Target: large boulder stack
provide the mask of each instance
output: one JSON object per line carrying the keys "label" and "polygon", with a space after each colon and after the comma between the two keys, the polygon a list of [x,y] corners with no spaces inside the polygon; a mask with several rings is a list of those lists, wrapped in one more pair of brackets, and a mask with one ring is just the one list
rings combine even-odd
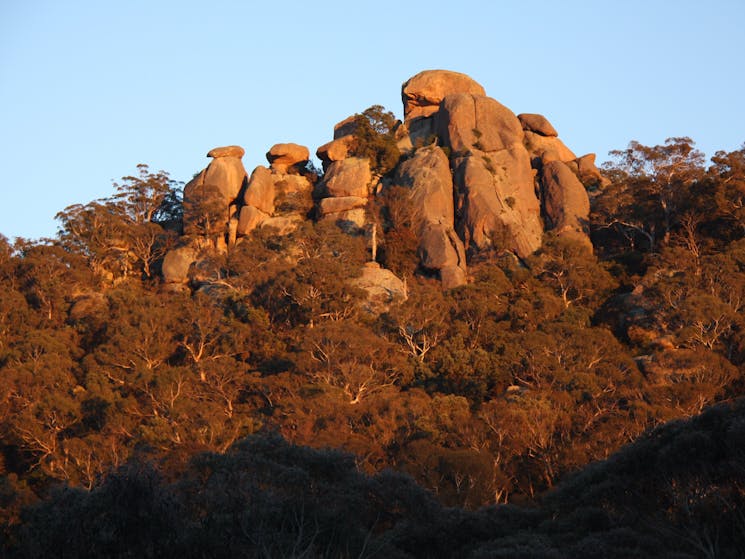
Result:
{"label": "large boulder stack", "polygon": [[373,191],[374,179],[369,159],[354,156],[351,151],[355,143],[354,134],[356,130],[355,116],[352,116],[336,124],[334,128],[334,140],[318,148],[316,154],[322,162],[325,172],[323,180],[317,185],[315,195],[317,201],[316,209],[319,219],[332,221],[351,231],[363,229],[367,224],[367,219],[365,207]]}
{"label": "large boulder stack", "polygon": [[[270,166],[258,166],[248,178],[241,162],[244,150],[236,145],[216,148],[208,152],[213,161],[184,188],[186,240],[163,261],[164,278],[175,285],[185,281],[197,251],[211,244],[220,250],[260,227],[271,227],[283,234],[293,230],[301,221],[313,217],[334,222],[350,233],[372,232],[367,211],[370,200],[387,187],[407,188],[414,215],[420,269],[440,278],[444,288],[458,287],[467,281],[467,259],[484,250],[507,251],[524,258],[540,248],[545,231],[577,238],[591,248],[588,235],[589,201],[587,191],[606,182],[595,165],[594,153],[578,157],[560,140],[558,132],[545,116],[533,113],[516,114],[486,94],[482,86],[465,74],[442,70],[419,72],[401,86],[405,118],[392,129],[400,152],[405,154],[394,170],[381,178],[380,164],[367,159],[358,132],[361,122],[356,114],[335,125],[332,140],[315,151],[325,170],[321,181],[308,174],[309,150],[295,143],[277,143],[265,154]],[[366,289],[388,283],[390,274],[372,262],[366,267]],[[396,291],[388,286],[381,289],[386,293]]]}
{"label": "large boulder stack", "polygon": [[530,159],[523,143],[524,136],[521,124],[513,113],[495,100],[485,96],[469,94],[455,94],[444,97],[438,115],[438,136],[443,145],[450,149],[456,189],[463,211],[456,227],[469,248],[481,250],[498,244],[500,248],[511,250],[525,257],[540,247],[542,231],[539,204],[535,191]]}
{"label": "large boulder stack", "polygon": [[184,230],[187,235],[202,235],[213,236],[218,249],[224,248],[230,229],[230,222],[236,220],[238,197],[246,184],[247,175],[241,160],[245,152],[239,145],[214,148],[206,156],[213,158],[212,162],[192,179],[184,188]]}
{"label": "large boulder stack", "polygon": [[[559,138],[556,130],[544,115],[529,113],[517,115],[487,95],[483,88],[469,77],[455,72],[432,70],[419,73],[402,85],[405,121],[398,138],[399,147],[413,153],[404,165],[406,174],[415,176],[427,158],[418,155],[432,145],[442,146],[448,153],[453,180],[454,218],[440,225],[455,230],[466,252],[470,254],[489,248],[511,251],[523,258],[540,248],[544,231],[554,230],[559,234],[576,236],[589,244],[587,233],[589,202],[586,187],[603,181],[591,154],[578,158]],[[447,246],[442,239],[429,230],[425,236],[432,245]],[[433,261],[419,245],[422,266],[430,267]]]}
{"label": "large boulder stack", "polygon": [[306,218],[313,205],[312,196],[313,185],[307,177],[297,171],[306,165],[309,159],[309,152],[307,148],[293,143],[281,143],[273,146],[266,155],[271,167],[258,166],[252,173],[243,196],[236,231],[237,238],[245,236],[258,227],[272,227],[282,234],[292,231]]}

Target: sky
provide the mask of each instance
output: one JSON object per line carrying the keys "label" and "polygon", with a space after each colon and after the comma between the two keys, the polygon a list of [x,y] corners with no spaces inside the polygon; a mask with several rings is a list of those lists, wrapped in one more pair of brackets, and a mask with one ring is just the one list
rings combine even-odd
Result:
{"label": "sky", "polygon": [[56,213],[71,205],[112,195],[112,181],[135,173],[140,162],[185,182],[209,163],[206,153],[213,147],[236,144],[245,147],[244,164],[249,173],[258,165],[266,165],[265,154],[274,143],[293,142],[308,146],[312,152],[332,138],[334,124],[377,103],[403,118],[400,84],[424,69],[446,69],[466,73],[484,86],[486,93],[517,113],[541,113],[551,121],[562,139],[576,154],[597,153],[599,163],[608,159],[608,151],[625,148],[632,139],[647,145],[662,144],[667,137],[690,136],[709,158],[718,150],[738,150],[745,141],[745,0],[502,1],[472,0],[285,1],[280,2],[161,0],[0,0],[0,232],[10,239],[52,237],[57,231]]}

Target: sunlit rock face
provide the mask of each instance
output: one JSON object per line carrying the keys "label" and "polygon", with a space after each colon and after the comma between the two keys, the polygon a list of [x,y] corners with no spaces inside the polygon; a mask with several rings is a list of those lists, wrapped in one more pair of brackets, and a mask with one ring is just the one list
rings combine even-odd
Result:
{"label": "sunlit rock face", "polygon": [[[554,229],[559,233],[576,236],[589,243],[586,225],[589,209],[589,201],[585,187],[603,180],[591,154],[578,158],[561,140],[556,129],[544,115],[533,113],[516,114],[486,94],[482,86],[466,75],[442,70],[431,70],[418,73],[401,86],[405,120],[397,137],[401,149],[410,153],[397,175],[414,177],[426,174],[431,167],[428,157],[419,156],[420,152],[439,145],[446,152],[452,180],[453,217],[439,215],[439,229],[428,231],[425,236],[431,246],[445,247],[443,228],[452,228],[457,234],[458,242],[451,245],[452,250],[419,250],[423,266],[429,267],[444,260],[446,252],[459,253],[458,243],[468,255],[489,248],[511,251],[523,258],[541,247],[543,232]],[[425,215],[429,197],[411,195]],[[449,197],[442,189],[443,180],[434,180],[437,190],[436,201]],[[465,262],[458,268],[466,271]]]}
{"label": "sunlit rock face", "polygon": [[[419,270],[441,280],[444,289],[468,283],[468,259],[485,250],[507,251],[523,258],[540,249],[545,231],[576,238],[591,247],[588,235],[589,201],[586,189],[605,182],[596,166],[594,153],[578,157],[560,140],[558,131],[546,117],[537,113],[516,114],[487,94],[483,86],[465,74],[446,70],[425,70],[408,79],[401,87],[404,120],[393,127],[395,143],[403,155],[394,170],[381,177],[359,147],[361,126],[359,115],[350,116],[333,126],[333,138],[315,151],[325,170],[321,180],[307,173],[310,151],[304,146],[290,142],[274,144],[265,155],[270,167],[258,166],[248,177],[241,162],[245,150],[237,145],[215,148],[207,154],[214,160],[184,188],[186,235],[212,235],[216,248],[226,248],[260,227],[272,227],[278,234],[287,234],[307,219],[332,221],[351,234],[371,234],[378,221],[369,211],[381,204],[378,195],[393,187],[408,189],[418,240]],[[184,276],[175,253],[168,261],[169,278]],[[212,211],[209,231],[204,231],[206,210]],[[192,203],[206,196],[208,204]]]}

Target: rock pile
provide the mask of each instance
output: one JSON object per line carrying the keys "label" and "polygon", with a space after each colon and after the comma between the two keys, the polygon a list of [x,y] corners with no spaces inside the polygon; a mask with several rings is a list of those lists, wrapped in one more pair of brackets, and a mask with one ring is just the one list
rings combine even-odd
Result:
{"label": "rock pile", "polygon": [[[587,234],[589,207],[587,187],[604,181],[595,165],[593,153],[578,158],[560,139],[557,131],[543,115],[526,113],[517,115],[488,95],[482,86],[465,74],[442,70],[428,70],[411,77],[401,88],[405,120],[396,126],[397,148],[406,155],[383,182],[371,170],[371,160],[354,155],[358,121],[353,115],[334,126],[333,139],[315,151],[324,168],[324,177],[316,184],[300,171],[309,161],[308,148],[292,143],[275,144],[266,154],[270,167],[258,166],[248,178],[242,164],[243,148],[233,146],[212,149],[208,155],[215,159],[185,187],[185,234],[215,236],[218,250],[261,227],[273,227],[281,234],[291,231],[304,219],[332,220],[348,231],[357,232],[368,227],[366,209],[370,199],[386,187],[407,188],[414,209],[421,269],[437,274],[447,289],[467,282],[467,259],[483,249],[510,251],[523,258],[540,248],[545,231],[576,238],[591,248]],[[184,275],[188,259],[195,258],[193,248],[181,248],[166,256],[163,275],[175,282]]]}

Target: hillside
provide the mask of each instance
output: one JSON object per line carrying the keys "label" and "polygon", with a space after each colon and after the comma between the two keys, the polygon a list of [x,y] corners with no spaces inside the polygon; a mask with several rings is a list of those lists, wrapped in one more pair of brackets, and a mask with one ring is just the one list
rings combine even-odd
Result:
{"label": "hillside", "polygon": [[[745,356],[742,304],[745,299],[745,149],[717,153],[708,164],[690,138],[672,138],[658,147],[632,142],[599,171],[593,154],[575,156],[548,120],[538,113],[514,115],[465,74],[426,70],[403,83],[404,122],[376,105],[335,125],[331,141],[316,149],[323,168],[312,165],[309,148],[288,142],[269,147],[266,165],[246,173],[239,145],[212,148],[208,165],[183,186],[143,165],[115,185],[112,196],[61,210],[57,239],[10,243],[0,236],[0,496],[7,545],[31,557],[45,554],[24,547],[25,525],[48,550],[60,545],[66,531],[48,523],[79,516],[83,531],[105,503],[139,503],[162,521],[131,528],[152,531],[143,541],[168,531],[172,549],[212,549],[216,537],[277,538],[277,549],[245,548],[248,555],[299,556],[304,545],[316,556],[343,556],[375,542],[381,556],[475,556],[577,556],[592,556],[589,534],[598,532],[597,549],[622,549],[628,535],[636,554],[682,556],[734,549],[742,537],[742,458],[728,437],[738,437]],[[103,533],[115,557],[131,508],[110,517],[119,528]],[[222,484],[241,478],[246,494],[229,495]],[[315,524],[311,530],[302,518],[306,504]],[[329,531],[348,512],[349,526]],[[136,554],[159,556],[154,545]]]}

